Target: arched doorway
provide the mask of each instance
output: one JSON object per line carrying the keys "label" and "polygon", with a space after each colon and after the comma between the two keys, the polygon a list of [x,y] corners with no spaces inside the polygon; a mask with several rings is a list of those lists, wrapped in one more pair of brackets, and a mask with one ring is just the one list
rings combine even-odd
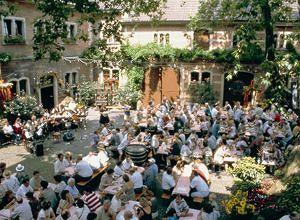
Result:
{"label": "arched doorway", "polygon": [[57,98],[55,94],[56,94],[55,87],[56,80],[54,76],[50,74],[43,76],[40,79],[40,102],[43,106],[43,108],[50,110],[55,107],[55,99]]}
{"label": "arched doorway", "polygon": [[[255,76],[251,73],[245,72],[238,72],[231,80],[227,80],[227,74],[224,75],[224,97],[223,102],[227,101],[231,103],[232,105],[235,101],[239,101],[242,105],[246,103],[244,103],[245,93],[244,91],[245,87],[249,86],[253,80]],[[251,101],[251,93],[248,98],[248,101]]]}

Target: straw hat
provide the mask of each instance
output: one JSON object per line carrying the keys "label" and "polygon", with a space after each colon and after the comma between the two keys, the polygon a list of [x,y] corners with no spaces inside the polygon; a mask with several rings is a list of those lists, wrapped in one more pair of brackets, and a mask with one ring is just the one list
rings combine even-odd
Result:
{"label": "straw hat", "polygon": [[25,167],[23,165],[19,164],[18,164],[16,168],[16,171],[19,172],[23,171]]}
{"label": "straw hat", "polygon": [[10,170],[5,170],[3,174],[4,177],[6,178],[10,177],[12,173],[11,172]]}

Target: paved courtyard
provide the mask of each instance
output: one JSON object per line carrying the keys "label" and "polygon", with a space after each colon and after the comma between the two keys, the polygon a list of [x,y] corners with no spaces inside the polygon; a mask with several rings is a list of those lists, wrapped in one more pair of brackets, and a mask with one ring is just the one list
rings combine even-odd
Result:
{"label": "paved courtyard", "polygon": [[[88,121],[86,129],[78,129],[74,131],[75,135],[75,140],[70,143],[65,142],[61,141],[60,143],[53,143],[51,137],[47,138],[44,144],[44,156],[40,157],[30,154],[25,150],[23,145],[18,146],[14,145],[11,145],[0,148],[0,160],[6,163],[9,170],[15,171],[15,167],[20,163],[25,166],[25,170],[31,177],[33,170],[39,170],[44,178],[49,181],[53,182],[53,174],[54,176],[53,164],[56,159],[56,155],[60,152],[63,153],[67,151],[72,152],[75,158],[77,154],[81,154],[86,155],[92,150],[90,146],[90,136],[98,127],[99,112],[91,108],[88,115]],[[232,186],[233,180],[231,176],[222,173],[219,177],[214,174],[211,175],[212,184],[211,185],[211,191],[216,193],[218,197],[229,194],[227,187]],[[110,112],[110,118],[115,121],[118,126],[122,125],[123,119],[123,114],[116,112]]]}

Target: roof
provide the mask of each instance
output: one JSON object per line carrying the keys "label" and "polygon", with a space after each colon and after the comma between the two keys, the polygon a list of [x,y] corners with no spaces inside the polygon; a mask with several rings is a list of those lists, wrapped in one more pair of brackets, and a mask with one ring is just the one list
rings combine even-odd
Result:
{"label": "roof", "polygon": [[[200,4],[200,0],[168,0],[163,8],[163,14],[161,20],[164,21],[185,21],[187,22],[191,20],[191,17],[195,16],[198,10]],[[128,16],[124,16],[122,20],[124,21],[122,22],[147,22],[152,21],[150,17],[146,15],[142,15],[136,18],[135,18]],[[300,5],[296,0],[291,6],[292,10],[291,17],[294,21],[295,20],[300,18]]]}
{"label": "roof", "polygon": [[[199,6],[199,0],[168,0],[163,8],[163,14],[161,20],[170,21],[190,21],[192,16],[195,16],[198,10]],[[137,18],[127,17],[123,17],[123,21],[126,22],[146,22],[151,21],[150,17],[146,15],[142,15]]]}

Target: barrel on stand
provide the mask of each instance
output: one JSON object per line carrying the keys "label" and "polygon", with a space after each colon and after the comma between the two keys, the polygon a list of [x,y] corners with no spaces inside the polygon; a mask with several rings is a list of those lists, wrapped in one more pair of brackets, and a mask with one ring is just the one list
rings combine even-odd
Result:
{"label": "barrel on stand", "polygon": [[126,155],[130,156],[135,165],[142,165],[147,159],[148,154],[148,150],[145,145],[141,144],[129,144],[125,149],[125,151]]}

